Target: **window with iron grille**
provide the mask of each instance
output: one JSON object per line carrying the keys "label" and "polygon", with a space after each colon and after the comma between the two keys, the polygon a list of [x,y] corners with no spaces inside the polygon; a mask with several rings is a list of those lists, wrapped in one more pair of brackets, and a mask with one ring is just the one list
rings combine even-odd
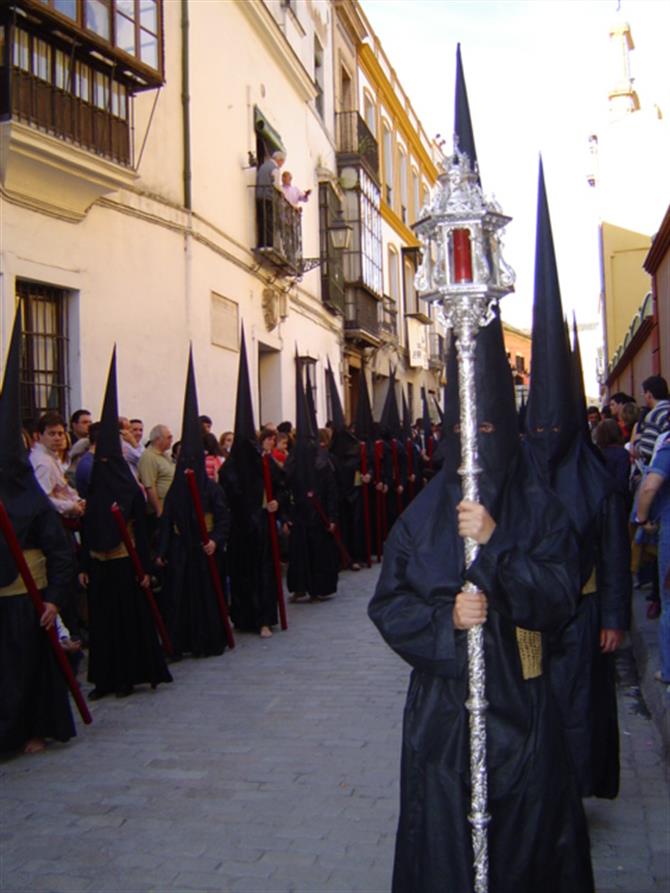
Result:
{"label": "window with iron grille", "polygon": [[67,314],[67,300],[68,294],[65,290],[46,285],[17,280],[16,293],[20,306],[23,341],[21,372],[21,415],[23,424],[32,422],[50,408],[67,418],[69,410],[69,394],[67,353],[68,349]]}

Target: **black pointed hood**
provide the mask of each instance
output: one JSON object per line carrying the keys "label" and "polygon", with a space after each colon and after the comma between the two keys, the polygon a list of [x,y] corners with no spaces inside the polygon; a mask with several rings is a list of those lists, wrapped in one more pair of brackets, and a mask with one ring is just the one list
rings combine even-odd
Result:
{"label": "black pointed hood", "polygon": [[[503,331],[498,309],[494,307],[491,321],[480,329],[476,339],[475,354],[475,381],[477,422],[479,430],[477,438],[478,458],[482,473],[480,477],[480,492],[482,501],[490,508],[493,504],[512,460],[519,448],[518,424],[513,381],[505,347]],[[459,380],[456,348],[452,342],[447,355],[447,400],[440,453],[444,456],[444,464],[449,472],[456,472],[460,464],[461,453]]]}
{"label": "black pointed hood", "polygon": [[224,484],[236,522],[244,521],[246,524],[262,506],[263,496],[263,471],[254,418],[248,367],[244,325],[241,329],[234,431],[234,438],[230,455],[220,470],[219,479]]}
{"label": "black pointed hood", "polygon": [[412,440],[412,419],[410,410],[404,389],[402,392],[402,432],[404,440]]}
{"label": "black pointed hood", "polygon": [[584,384],[582,360],[576,320],[576,316],[573,311],[573,348],[571,356],[572,364],[574,398],[574,411],[583,435],[591,442],[591,436],[587,416],[587,408]]}
{"label": "black pointed hood", "polygon": [[301,500],[306,498],[306,493],[315,489],[315,464],[318,446],[315,433],[312,429],[312,421],[302,379],[302,364],[296,352],[295,359],[295,398],[296,442],[285,463],[284,468],[288,482],[293,490],[294,498]]}
{"label": "black pointed hood", "polygon": [[26,484],[26,477],[33,478],[32,469],[22,435],[20,398],[21,352],[22,339],[20,309],[17,309],[7,354],[2,390],[0,398],[0,479],[4,486],[14,483],[22,486]]}
{"label": "black pointed hood", "polygon": [[[30,528],[36,516],[44,511],[53,511],[46,496],[35,478],[22,437],[20,403],[21,333],[20,309],[17,309],[8,351],[0,400],[0,495],[20,544],[25,548]],[[0,533],[0,587],[9,585],[17,576],[18,572],[4,537]]]}
{"label": "black pointed hood", "polygon": [[481,185],[479,176],[476,149],[465,80],[462,63],[460,42],[457,47],[456,81],[455,90],[455,111],[454,132],[458,139],[458,145],[459,151],[466,154],[469,158],[472,170],[477,172],[477,182]]}
{"label": "black pointed hood", "polygon": [[330,362],[328,359],[326,374],[326,378],[329,391],[333,428],[336,433],[345,428],[346,424],[342,405]]}
{"label": "black pointed hood", "polygon": [[330,396],[330,402],[333,426],[333,433],[329,451],[339,460],[343,461],[350,460],[357,463],[360,452],[358,441],[353,433],[347,428],[341,401],[330,362],[328,361],[326,375]]}
{"label": "black pointed hood", "polygon": [[421,389],[422,411],[422,430],[424,441],[424,446],[427,451],[428,445],[429,440],[432,436],[432,420],[430,414],[426,390],[424,386]]}
{"label": "black pointed hood", "polygon": [[194,473],[203,507],[206,511],[207,500],[206,493],[207,477],[205,469],[205,454],[199,412],[192,348],[189,348],[189,352],[182,417],[182,423],[179,455],[173,480],[165,499],[164,513],[177,528],[182,536],[195,540],[199,535],[198,523],[186,474],[189,470]]}
{"label": "black pointed hood", "polygon": [[309,419],[312,434],[315,438],[318,433],[318,428],[317,415],[314,400],[311,376],[311,363],[306,363],[306,377],[305,398],[308,411]]}
{"label": "black pointed hood", "polygon": [[100,552],[112,550],[121,543],[121,535],[111,512],[112,504],[117,503],[127,522],[132,514],[133,504],[140,494],[139,487],[122,453],[119,424],[116,365],[116,347],[113,348],[101,414],[100,426],[96,440],[94,460],[84,519],[87,548]]}
{"label": "black pointed hood", "polygon": [[565,329],[554,246],[542,165],[540,160],[538,195],[531,371],[526,417],[527,440],[541,468],[548,474],[568,451],[578,431],[578,421],[574,409],[572,365]]}
{"label": "black pointed hood", "polygon": [[394,368],[390,373],[387,392],[380,421],[380,426],[383,437],[400,438],[401,434],[401,424],[396,392],[396,373]]}
{"label": "black pointed hood", "polygon": [[366,441],[371,439],[373,435],[373,425],[374,425],[368,388],[365,370],[361,367],[359,378],[359,393],[354,428],[356,436],[360,441]]}
{"label": "black pointed hood", "polygon": [[251,442],[256,443],[256,429],[254,418],[248,367],[246,344],[243,324],[242,323],[240,339],[240,356],[239,360],[234,429],[234,440],[232,450],[234,451],[237,443]]}

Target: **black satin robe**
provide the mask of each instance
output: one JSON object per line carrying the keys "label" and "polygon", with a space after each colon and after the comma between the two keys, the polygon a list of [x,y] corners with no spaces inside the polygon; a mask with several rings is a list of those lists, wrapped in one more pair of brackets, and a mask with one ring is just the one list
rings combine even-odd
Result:
{"label": "black satin robe", "polygon": [[[250,466],[243,480],[231,458],[222,467],[219,474],[220,484],[224,489],[231,514],[231,525],[226,559],[231,581],[231,617],[237,630],[258,632],[262,626],[275,626],[278,621],[277,596],[278,592],[267,510],[265,504],[261,460],[257,457],[256,467]],[[283,470],[276,461],[270,460],[270,468],[272,481],[273,497],[280,504],[275,519],[281,524],[286,515],[287,503]]]}
{"label": "black satin robe", "polygon": [[413,667],[404,715],[401,778],[401,804],[393,879],[394,893],[464,893],[473,889],[472,850],[467,816],[470,806],[467,688],[467,632],[453,629],[453,604],[466,576],[489,596],[489,614],[484,630],[487,677],[487,742],[488,756],[490,893],[591,893],[593,886],[586,822],[546,676],[524,681],[514,625],[543,632],[560,627],[574,612],[578,588],[577,548],[564,513],[517,455],[494,509],[497,528],[465,575],[463,545],[457,532],[456,507],[462,496],[457,478],[442,470],[398,519],[387,541],[381,575],[368,612],[389,645]]}
{"label": "black satin robe", "polygon": [[[305,496],[301,487],[297,484],[291,488],[292,504],[290,518],[291,526],[289,548],[289,560],[287,572],[287,586],[290,592],[306,593],[314,597],[334,594],[337,589],[340,557],[334,537],[326,528],[323,520],[313,503]],[[327,519],[335,524],[338,520],[338,501],[335,474],[328,454],[324,452],[315,460],[314,493]]]}
{"label": "black satin robe", "polygon": [[[0,753],[19,749],[32,737],[52,738],[64,742],[76,734],[65,681],[29,594],[0,597]],[[60,607],[65,599],[73,574],[73,564],[71,550],[58,515],[45,500],[41,510],[31,511],[32,517],[27,525],[18,523],[16,531],[23,549],[40,548],[46,556],[48,585],[42,592],[43,599]],[[13,577],[12,561],[7,550],[8,577]],[[12,520],[12,504],[8,509]]]}
{"label": "black satin robe", "polygon": [[[207,556],[205,555],[195,517],[190,517],[190,511],[181,512],[182,522],[188,529],[183,531],[175,524],[167,510],[161,518],[159,548],[159,554],[166,562],[160,604],[177,659],[187,652],[196,657],[208,657],[222,654],[226,647],[225,630]],[[208,536],[216,543],[215,560],[222,588],[225,581],[222,571],[223,563],[222,559],[229,533],[230,517],[223,490],[213,481],[206,479],[201,497],[203,512],[212,516],[213,526]]]}

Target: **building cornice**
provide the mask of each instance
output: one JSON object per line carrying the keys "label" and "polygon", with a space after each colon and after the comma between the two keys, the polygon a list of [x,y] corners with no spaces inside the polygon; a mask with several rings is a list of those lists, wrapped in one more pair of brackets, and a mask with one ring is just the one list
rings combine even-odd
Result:
{"label": "building cornice", "polygon": [[317,92],[315,85],[311,77],[304,67],[279,26],[265,6],[263,0],[236,0],[237,7],[247,20],[268,51],[271,57],[292,83],[300,97],[306,102],[315,99]]}
{"label": "building cornice", "polygon": [[420,243],[411,229],[405,224],[401,220],[393,209],[383,200],[381,203],[381,216],[394,230],[403,241],[410,247],[416,248],[420,247]]}
{"label": "building cornice", "polygon": [[652,276],[655,274],[666,255],[670,250],[670,207],[669,205],[659,230],[653,238],[652,245],[643,263],[644,269]]}

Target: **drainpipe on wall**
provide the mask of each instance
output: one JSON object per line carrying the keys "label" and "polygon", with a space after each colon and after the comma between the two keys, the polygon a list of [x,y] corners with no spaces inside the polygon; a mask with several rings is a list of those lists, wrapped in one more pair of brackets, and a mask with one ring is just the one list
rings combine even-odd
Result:
{"label": "drainpipe on wall", "polygon": [[191,287],[192,245],[191,241],[192,187],[191,152],[190,99],[189,13],[188,0],[181,0],[181,32],[182,44],[181,48],[182,78],[182,125],[183,147],[183,174],[184,206],[188,216],[188,224],[184,237],[184,309],[186,325],[186,331],[190,341],[192,337],[191,312]]}
{"label": "drainpipe on wall", "polygon": [[183,171],[184,193],[184,205],[187,210],[192,210],[191,173],[191,144],[190,121],[190,96],[189,21],[188,0],[181,1],[182,56],[182,108],[183,130]]}

